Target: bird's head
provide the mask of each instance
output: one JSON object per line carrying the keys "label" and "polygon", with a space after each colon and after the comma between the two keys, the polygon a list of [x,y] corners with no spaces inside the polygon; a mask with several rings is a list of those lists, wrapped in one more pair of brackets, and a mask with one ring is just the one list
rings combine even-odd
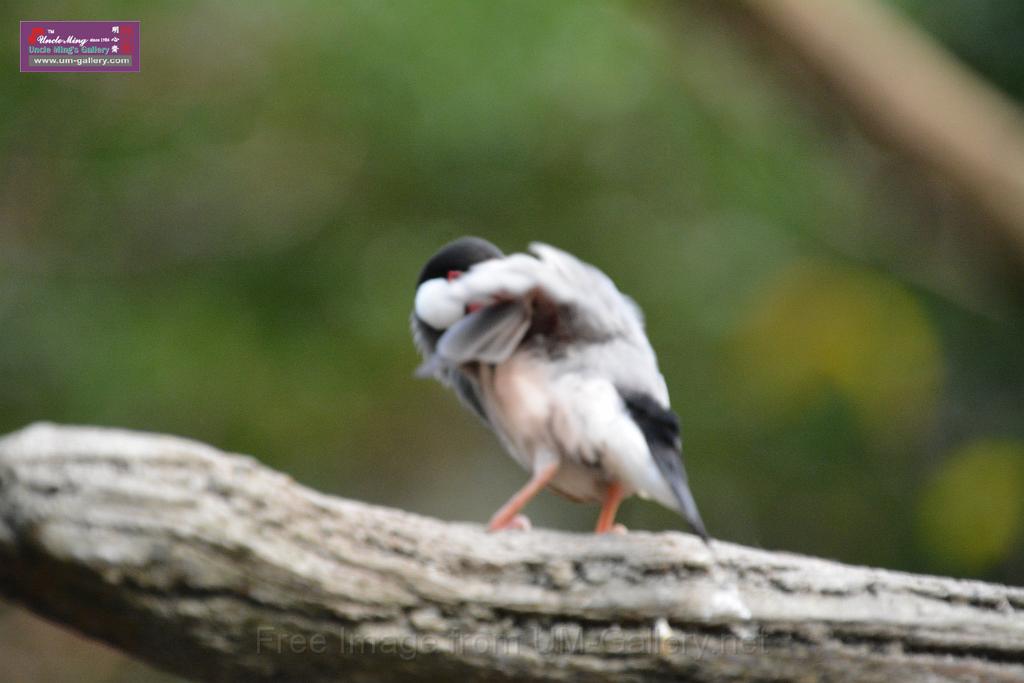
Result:
{"label": "bird's head", "polygon": [[414,312],[416,321],[436,331],[444,331],[467,314],[466,305],[449,294],[449,283],[478,263],[504,256],[501,250],[486,240],[476,237],[463,237],[444,246],[429,259],[421,271],[417,284]]}

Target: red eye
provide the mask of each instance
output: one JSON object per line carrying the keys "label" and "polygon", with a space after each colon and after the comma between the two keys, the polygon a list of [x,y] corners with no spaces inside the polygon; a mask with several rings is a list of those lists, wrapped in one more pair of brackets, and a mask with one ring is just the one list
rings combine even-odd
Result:
{"label": "red eye", "polygon": [[447,280],[450,282],[458,278],[462,273],[462,271],[454,270],[450,270],[447,274]]}

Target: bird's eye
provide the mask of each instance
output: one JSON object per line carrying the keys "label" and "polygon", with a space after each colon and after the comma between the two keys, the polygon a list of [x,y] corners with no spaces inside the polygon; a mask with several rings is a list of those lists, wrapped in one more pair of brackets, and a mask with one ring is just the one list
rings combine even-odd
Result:
{"label": "bird's eye", "polygon": [[453,281],[462,275],[462,271],[456,270],[450,270],[447,274],[447,279],[449,282]]}

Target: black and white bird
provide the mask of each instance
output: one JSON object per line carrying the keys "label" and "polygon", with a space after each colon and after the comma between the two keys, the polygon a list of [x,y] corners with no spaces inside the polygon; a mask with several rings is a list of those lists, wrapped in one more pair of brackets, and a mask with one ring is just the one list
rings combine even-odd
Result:
{"label": "black and white bird", "polygon": [[496,246],[478,237],[464,237],[441,248],[424,266],[418,280],[412,322],[414,340],[424,359],[418,375],[434,377],[446,385],[493,430],[512,457],[532,475],[529,482],[490,519],[489,530],[528,525],[519,512],[545,485],[573,500],[602,503],[596,532],[612,531],[617,508],[624,498],[635,493],[678,511],[704,540],[708,537],[683,469],[678,418],[670,409],[667,387],[645,332],[643,315],[635,302],[620,291],[603,272],[554,247],[534,242],[528,254],[504,255]]}

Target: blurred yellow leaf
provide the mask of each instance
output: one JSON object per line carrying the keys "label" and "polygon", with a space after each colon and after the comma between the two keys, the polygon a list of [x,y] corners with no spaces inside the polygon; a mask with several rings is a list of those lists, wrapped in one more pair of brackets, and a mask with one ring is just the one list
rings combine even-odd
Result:
{"label": "blurred yellow leaf", "polygon": [[983,571],[1004,558],[1021,534],[1024,511],[1024,443],[1012,441],[982,440],[967,445],[953,454],[926,486],[918,508],[919,533],[926,550],[944,566],[970,573]]}
{"label": "blurred yellow leaf", "polygon": [[826,391],[837,391],[847,398],[868,432],[881,437],[917,432],[933,415],[943,375],[941,350],[930,323],[917,300],[897,283],[873,273],[817,263],[802,263],[786,270],[760,294],[736,342],[737,363],[748,392],[752,392],[768,410],[798,409],[820,399]]}

